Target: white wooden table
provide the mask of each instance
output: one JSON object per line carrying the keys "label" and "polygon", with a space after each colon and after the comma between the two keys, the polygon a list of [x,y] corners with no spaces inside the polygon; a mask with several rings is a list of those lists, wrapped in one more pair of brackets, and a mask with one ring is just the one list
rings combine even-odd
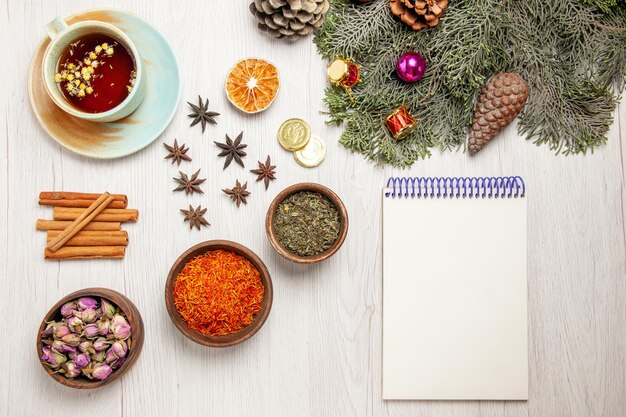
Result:
{"label": "white wooden table", "polygon": [[[626,131],[626,104],[620,107],[607,145],[586,156],[559,157],[516,136],[514,126],[475,158],[459,153],[436,154],[407,171],[377,168],[338,145],[339,129],[325,127],[322,102],[326,68],[310,39],[293,44],[272,40],[257,30],[245,1],[83,1],[7,0],[0,5],[0,50],[1,54],[0,151],[0,311],[2,335],[0,346],[0,416],[162,416],[443,416],[621,417],[626,415],[626,173],[622,139]],[[389,175],[523,175],[527,183],[529,204],[529,322],[530,400],[526,402],[387,402],[381,401],[381,185]],[[43,25],[55,17],[98,6],[126,7],[154,24],[170,42],[178,57],[183,77],[183,98],[177,116],[163,136],[142,152],[114,162],[89,160],[65,150],[47,137],[31,114],[25,80],[31,55],[44,34]],[[201,347],[184,338],[173,326],[164,307],[164,281],[172,262],[188,247],[200,241],[219,238],[234,240],[250,247],[264,259],[272,274],[275,291],[273,310],[263,329],[245,344],[223,350]],[[134,368],[123,379],[96,391],[73,391],[54,382],[42,369],[35,354],[36,329],[45,312],[65,293],[91,286],[104,286],[123,292],[137,304],[147,327],[143,354]],[[50,217],[50,210],[36,205],[39,190],[100,191],[123,192],[141,213],[140,222],[128,227],[131,243],[124,261],[49,262],[43,261],[44,233],[35,231],[35,218]],[[297,266],[279,258],[266,240],[263,222],[270,200],[283,188],[298,181],[316,181],[330,186],[346,201],[351,223],[347,241],[336,257],[316,266]],[[223,91],[224,76],[235,61],[246,56],[266,57],[279,67],[283,89],[269,111],[249,117],[229,106]],[[328,144],[328,158],[318,169],[301,168],[274,138],[278,125],[287,117],[303,117]],[[200,168],[208,179],[201,197],[172,192],[177,169],[164,160],[163,140],[170,143],[175,137],[190,146],[193,163],[180,166],[186,172]],[[223,141],[225,132],[236,136],[242,129],[247,147],[246,170],[235,165],[224,171],[213,140]],[[209,98],[211,109],[222,112],[216,127],[190,129],[185,101],[195,101],[198,93]],[[248,171],[269,153],[278,166],[278,178],[266,192]],[[178,210],[190,204],[208,206],[209,229],[189,231]],[[247,181],[252,192],[248,205],[237,209],[220,190],[234,185],[235,179]]]}

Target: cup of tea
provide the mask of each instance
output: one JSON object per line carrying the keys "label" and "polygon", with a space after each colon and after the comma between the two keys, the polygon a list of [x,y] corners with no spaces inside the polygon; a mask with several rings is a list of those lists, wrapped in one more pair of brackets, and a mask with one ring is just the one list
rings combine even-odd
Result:
{"label": "cup of tea", "polygon": [[44,54],[42,72],[47,92],[56,105],[69,114],[78,118],[94,122],[109,122],[119,120],[128,116],[137,109],[145,95],[146,85],[144,63],[135,45],[125,32],[113,25],[99,21],[84,21],[69,25],[58,16],[46,26],[51,41]]}

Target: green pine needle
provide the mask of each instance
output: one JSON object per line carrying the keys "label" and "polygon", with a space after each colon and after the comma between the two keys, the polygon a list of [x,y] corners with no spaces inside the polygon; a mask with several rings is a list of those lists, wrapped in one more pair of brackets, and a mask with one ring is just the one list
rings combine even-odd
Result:
{"label": "green pine needle", "polygon": [[[342,89],[331,87],[326,90],[325,103],[329,110],[329,123],[346,126],[339,143],[378,164],[385,163],[407,168],[417,160],[429,157],[432,149],[453,150],[464,146],[478,93],[487,80],[496,73],[513,71],[521,74],[530,85],[530,98],[519,119],[519,132],[539,145],[546,145],[558,153],[585,153],[606,142],[619,94],[626,84],[626,8],[626,0],[562,0],[551,2],[536,0],[452,0],[437,28],[415,32],[392,16],[387,0],[376,0],[364,5],[345,0],[331,0],[331,8],[321,29],[316,33],[315,42],[320,53],[329,60],[337,55],[353,59],[362,67],[362,82],[352,90],[356,102],[352,103]],[[394,141],[383,124],[386,114],[404,103],[420,121],[418,129],[401,142]],[[394,75],[396,57],[408,50],[418,50],[428,61],[428,69],[423,79],[413,84],[404,83]]]}

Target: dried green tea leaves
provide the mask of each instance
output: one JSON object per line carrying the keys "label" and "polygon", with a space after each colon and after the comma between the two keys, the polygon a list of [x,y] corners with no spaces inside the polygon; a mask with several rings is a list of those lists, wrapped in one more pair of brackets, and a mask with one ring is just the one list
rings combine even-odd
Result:
{"label": "dried green tea leaves", "polygon": [[315,256],[331,248],[340,235],[341,223],[339,212],[332,202],[321,194],[309,191],[303,191],[291,195],[279,204],[274,215],[273,226],[274,232],[279,243],[287,250],[299,256]]}

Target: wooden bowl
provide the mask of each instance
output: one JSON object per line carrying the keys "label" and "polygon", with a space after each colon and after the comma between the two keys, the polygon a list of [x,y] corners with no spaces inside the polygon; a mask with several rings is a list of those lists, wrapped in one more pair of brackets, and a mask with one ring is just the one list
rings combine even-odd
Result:
{"label": "wooden bowl", "polygon": [[[280,255],[289,260],[297,263],[306,264],[313,264],[324,260],[332,256],[337,252],[344,242],[347,234],[349,224],[347,211],[343,202],[332,190],[322,185],[315,183],[299,183],[288,187],[279,193],[272,202],[267,212],[265,226],[267,236],[272,246]],[[334,205],[339,213],[341,223],[341,227],[339,235],[333,246],[321,253],[314,256],[303,257],[295,254],[289,251],[280,244],[275,235],[273,228],[273,219],[278,205],[284,200],[291,195],[302,191],[309,191],[318,193],[328,198]]]}
{"label": "wooden bowl", "polygon": [[[255,253],[246,247],[237,243],[225,240],[212,240],[200,243],[185,251],[174,263],[168,275],[165,288],[165,300],[167,310],[172,321],[178,330],[189,339],[201,345],[212,347],[229,347],[246,341],[259,331],[265,322],[270,312],[273,299],[273,288],[270,274],[265,264]],[[173,289],[177,277],[186,264],[193,258],[210,251],[219,249],[233,252],[248,259],[260,273],[260,279],[264,287],[264,297],[261,309],[251,324],[237,332],[226,336],[210,336],[189,328],[186,322],[179,314],[174,304]]]}
{"label": "wooden bowl", "polygon": [[[49,310],[41,324],[38,331],[36,343],[38,358],[44,369],[54,380],[68,387],[78,389],[94,389],[108,384],[124,375],[135,363],[138,359],[142,350],[144,339],[144,325],[140,314],[137,308],[127,297],[120,293],[110,289],[102,288],[86,288],[67,295],[60,300]],[[41,362],[42,351],[41,334],[45,329],[48,322],[52,320],[59,320],[61,317],[60,309],[63,304],[81,297],[85,297],[104,298],[112,302],[119,307],[126,317],[131,327],[131,345],[129,349],[127,358],[123,365],[112,373],[107,379],[101,381],[97,380],[92,380],[81,376],[74,379],[70,379],[66,378]]]}

